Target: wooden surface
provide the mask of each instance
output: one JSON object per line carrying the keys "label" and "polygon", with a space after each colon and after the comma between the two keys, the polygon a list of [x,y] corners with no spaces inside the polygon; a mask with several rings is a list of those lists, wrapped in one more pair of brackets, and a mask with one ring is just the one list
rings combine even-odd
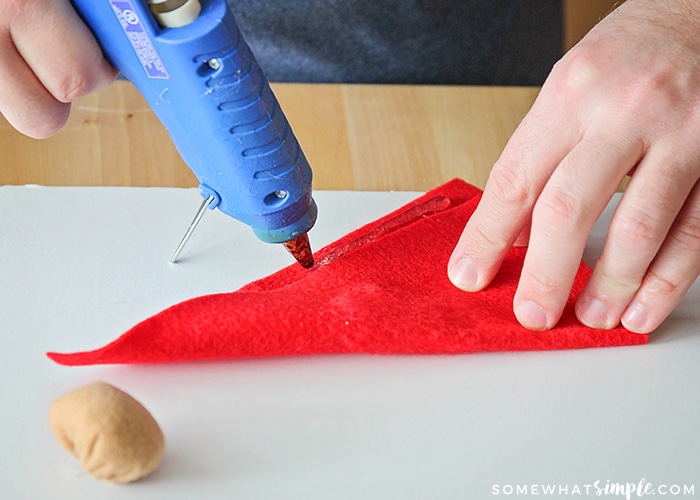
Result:
{"label": "wooden surface", "polygon": [[616,7],[625,0],[564,0],[563,6],[564,12],[564,24],[565,32],[564,41],[565,49],[569,49],[574,45],[596,24]]}
{"label": "wooden surface", "polygon": [[[316,189],[401,190],[425,190],[447,179],[458,176],[483,187],[490,168],[513,131],[534,100],[538,89],[517,88],[276,84],[274,89],[314,170]],[[80,100],[76,103],[68,126],[55,137],[41,142],[17,134],[0,115],[0,184],[176,186],[195,186],[197,181],[179,157],[164,130],[141,97],[129,83],[118,82],[106,91]],[[564,0],[565,48],[570,48],[621,0]]]}
{"label": "wooden surface", "polygon": [[[533,102],[538,90],[534,88],[290,84],[275,84],[273,88],[314,170],[314,189],[391,190],[426,190],[455,176],[480,186],[485,183],[490,168],[513,131]],[[197,185],[196,180],[179,157],[165,131],[134,87],[129,82],[117,82],[104,92],[76,101],[68,124],[57,136],[44,140],[33,140],[18,134],[0,117],[0,184],[171,186],[187,187]]]}

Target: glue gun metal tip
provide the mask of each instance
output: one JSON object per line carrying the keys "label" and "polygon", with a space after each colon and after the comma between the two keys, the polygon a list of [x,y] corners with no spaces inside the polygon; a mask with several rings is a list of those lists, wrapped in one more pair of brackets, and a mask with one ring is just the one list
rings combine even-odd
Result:
{"label": "glue gun metal tip", "polygon": [[289,252],[302,267],[309,269],[313,267],[314,263],[314,259],[311,247],[309,241],[308,234],[305,233],[297,238],[282,243]]}

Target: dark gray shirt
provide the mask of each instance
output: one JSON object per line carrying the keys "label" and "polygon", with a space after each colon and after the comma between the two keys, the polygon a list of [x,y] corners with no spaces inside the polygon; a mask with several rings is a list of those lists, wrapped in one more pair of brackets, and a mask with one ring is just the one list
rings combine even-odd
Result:
{"label": "dark gray shirt", "polygon": [[232,0],[231,4],[239,26],[270,81],[474,84],[491,85],[541,85],[554,63],[562,54],[562,21],[561,0]]}

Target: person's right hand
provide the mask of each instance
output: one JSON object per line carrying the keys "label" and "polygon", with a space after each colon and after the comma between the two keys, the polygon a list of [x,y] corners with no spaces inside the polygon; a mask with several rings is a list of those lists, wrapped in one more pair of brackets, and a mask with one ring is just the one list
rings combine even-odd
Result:
{"label": "person's right hand", "polygon": [[557,325],[568,299],[590,232],[624,177],[632,177],[613,214],[603,251],[586,286],[577,297],[576,313],[581,323],[594,328],[614,328],[620,323],[630,331],[647,334],[656,329],[678,304],[700,274],[700,22],[700,2],[683,0],[626,0],[556,64],[531,109],[516,130],[490,174],[482,198],[453,253],[447,272],[455,285],[471,292],[485,288],[493,279],[512,244],[529,246],[514,301],[515,317],[527,328],[544,331]]}
{"label": "person's right hand", "polygon": [[106,87],[116,78],[117,72],[106,60],[96,40],[67,0],[0,0],[0,111],[11,125],[24,134],[34,138],[44,138],[54,134],[64,126],[69,116],[71,102],[78,98]]}

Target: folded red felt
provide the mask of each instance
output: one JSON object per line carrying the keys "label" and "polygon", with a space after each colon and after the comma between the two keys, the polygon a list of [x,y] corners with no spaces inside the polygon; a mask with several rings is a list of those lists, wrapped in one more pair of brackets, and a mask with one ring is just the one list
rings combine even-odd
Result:
{"label": "folded red felt", "polygon": [[609,330],[592,329],[579,324],[573,312],[574,300],[590,276],[590,269],[582,262],[564,313],[556,328],[542,332],[529,331],[519,325],[512,311],[512,302],[526,250],[517,247],[511,250],[494,282],[481,293],[466,293],[454,287],[447,278],[446,269],[450,254],[480,197],[480,190],[459,180],[454,180],[431,191],[396,211],[349,234],[315,253],[317,264],[309,271],[295,264],[233,292],[199,297],[175,305],[138,324],[111,343],[97,350],[70,354],[48,353],[51,359],[65,365],[128,363],[153,363],[195,360],[319,354],[361,353],[382,354],[451,354],[483,351],[564,349],[646,343],[648,336],[632,333],[621,327]]}

